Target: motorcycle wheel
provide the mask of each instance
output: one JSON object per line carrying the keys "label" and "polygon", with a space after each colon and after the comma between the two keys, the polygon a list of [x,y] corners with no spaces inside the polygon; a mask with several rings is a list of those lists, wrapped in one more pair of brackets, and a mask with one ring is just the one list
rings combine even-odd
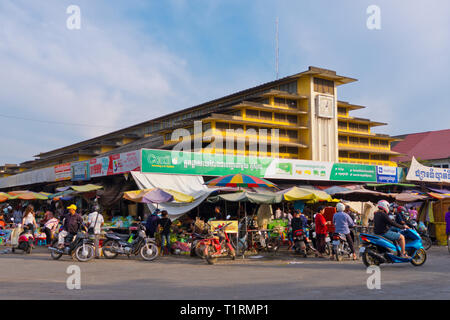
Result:
{"label": "motorcycle wheel", "polygon": [[334,248],[335,256],[336,261],[340,261],[339,262],[343,260],[343,257],[341,253],[340,254],[341,250],[340,251],[339,246],[335,246]]}
{"label": "motorcycle wheel", "polygon": [[26,251],[24,251],[28,254],[31,254],[32,252],[32,248],[29,244],[28,247]]}
{"label": "motorcycle wheel", "polygon": [[280,246],[280,239],[278,238],[273,238],[269,240],[267,244],[267,248],[269,252],[277,252]]}
{"label": "motorcycle wheel", "polygon": [[142,246],[140,250],[140,256],[146,261],[152,261],[158,257],[158,248],[156,244],[152,242],[148,242],[148,243]]}
{"label": "motorcycle wheel", "polygon": [[118,256],[118,252],[114,253],[111,249],[115,247],[115,244],[117,247],[117,242],[112,240],[108,240],[103,244],[102,249],[103,254],[106,259],[113,259],[117,257]]}
{"label": "motorcycle wheel", "polygon": [[364,264],[367,267],[374,266],[378,266],[381,264],[378,261],[371,256],[369,255],[367,251],[365,251],[362,256],[362,260]]}
{"label": "motorcycle wheel", "polygon": [[426,261],[427,257],[426,251],[423,249],[419,249],[416,253],[412,260],[411,259],[411,264],[413,264],[415,266],[419,266],[423,265]]}
{"label": "motorcycle wheel", "polygon": [[195,247],[195,251],[196,255],[202,258],[204,258],[205,246],[205,245],[199,242],[200,243],[197,243]]}
{"label": "motorcycle wheel", "polygon": [[431,239],[427,236],[421,236],[423,246],[425,250],[427,250],[431,248],[432,244],[432,243]]}
{"label": "motorcycle wheel", "polygon": [[[51,257],[53,260],[57,260],[61,258],[63,254],[62,253],[58,253],[55,251],[51,250]],[[57,248],[58,244],[58,243],[57,239],[54,239],[51,245],[51,247],[56,248]]]}
{"label": "motorcycle wheel", "polygon": [[325,253],[328,257],[331,253],[332,251],[331,248],[331,247],[328,243],[325,247]]}
{"label": "motorcycle wheel", "polygon": [[84,255],[83,249],[83,245],[80,246],[75,249],[74,255],[76,259],[80,262],[86,262],[94,258],[95,254],[95,250],[94,246],[89,244],[85,244],[84,247],[86,250],[86,254]]}
{"label": "motorcycle wheel", "polygon": [[208,246],[206,249],[207,252],[206,253],[205,257],[208,264],[212,265],[216,263],[217,261],[217,257],[213,257],[213,255],[215,252],[215,250],[213,246]]}

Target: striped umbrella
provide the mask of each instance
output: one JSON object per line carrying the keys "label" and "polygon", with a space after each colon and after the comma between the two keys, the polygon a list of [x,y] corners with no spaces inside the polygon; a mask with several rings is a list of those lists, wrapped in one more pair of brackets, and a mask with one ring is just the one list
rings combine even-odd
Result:
{"label": "striped umbrella", "polygon": [[3,192],[0,192],[0,203],[9,200],[17,199],[18,198],[17,196],[13,196]]}
{"label": "striped umbrella", "polygon": [[237,174],[228,175],[216,178],[207,182],[206,185],[210,186],[227,187],[242,187],[255,188],[259,187],[276,188],[276,185],[267,180],[260,178],[239,173]]}

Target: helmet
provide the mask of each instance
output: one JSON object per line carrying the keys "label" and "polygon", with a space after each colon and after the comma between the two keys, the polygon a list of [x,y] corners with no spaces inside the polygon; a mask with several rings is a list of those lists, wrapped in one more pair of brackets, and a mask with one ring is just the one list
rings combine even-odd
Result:
{"label": "helmet", "polygon": [[343,212],[345,209],[345,205],[341,203],[338,203],[336,206],[336,210],[339,212]]}
{"label": "helmet", "polygon": [[380,200],[377,204],[378,209],[380,209],[387,213],[389,213],[390,205],[388,201],[384,200]]}
{"label": "helmet", "polygon": [[405,213],[403,214],[407,213],[407,211],[405,207],[401,206],[397,207],[397,212],[401,213]]}

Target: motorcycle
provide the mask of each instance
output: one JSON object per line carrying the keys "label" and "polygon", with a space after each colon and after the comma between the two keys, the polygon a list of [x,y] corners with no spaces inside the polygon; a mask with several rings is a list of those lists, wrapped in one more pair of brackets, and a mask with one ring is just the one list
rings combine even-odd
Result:
{"label": "motorcycle", "polygon": [[204,249],[203,242],[200,242],[205,239],[210,235],[206,234],[202,234],[193,232],[190,239],[191,247],[190,256],[193,257],[197,256],[199,257],[203,257]]}
{"label": "motorcycle", "polygon": [[424,248],[426,250],[430,249],[432,245],[432,241],[430,237],[429,236],[427,227],[422,223],[418,224],[416,220],[411,220],[407,223],[410,228],[414,228],[420,236],[421,237]]}
{"label": "motorcycle", "polygon": [[133,254],[142,256],[140,257],[147,261],[152,261],[158,257],[158,247],[154,239],[148,238],[145,232],[146,228],[142,223],[138,223],[137,226],[130,227],[131,232],[132,230],[131,236],[112,233],[108,233],[105,235],[107,239],[102,246],[102,250],[103,254],[106,259],[114,259],[120,254],[129,256]]}
{"label": "motorcycle", "polygon": [[332,252],[337,262],[338,261],[342,261],[344,256],[352,257],[350,256],[352,256],[350,247],[348,243],[345,235],[341,233],[334,233],[332,237],[333,241],[332,242]]}
{"label": "motorcycle", "polygon": [[227,233],[224,232],[225,228],[231,224],[231,222],[218,227],[214,232],[214,236],[206,238],[200,241],[201,245],[204,246],[204,251],[203,255],[205,258],[208,264],[213,264],[217,262],[217,258],[221,257],[228,256],[233,260],[235,260],[236,256],[235,250],[232,245]]}
{"label": "motorcycle", "polygon": [[404,229],[399,232],[404,235],[406,242],[405,248],[406,252],[410,258],[401,257],[401,248],[397,243],[389,240],[381,236],[370,234],[360,234],[360,241],[362,245],[360,249],[360,254],[362,257],[363,262],[367,267],[373,265],[379,266],[380,264],[387,263],[405,263],[409,262],[415,266],[422,266],[426,261],[427,255],[422,243],[420,235],[413,229]]}
{"label": "motorcycle", "polygon": [[[33,248],[34,238],[31,228],[25,226],[23,232],[21,232],[18,238],[17,242],[17,246],[13,246],[11,250],[14,254],[16,249],[22,250],[24,253],[31,254]],[[18,225],[17,228],[20,228],[20,225]]]}
{"label": "motorcycle", "polygon": [[66,236],[64,244],[64,248],[58,248],[58,238],[57,234],[51,244],[48,248],[50,251],[52,259],[57,260],[64,254],[69,255],[81,262],[85,262],[89,261],[94,258],[95,254],[95,249],[93,240],[89,236],[85,231],[80,231],[75,235],[70,234]]}
{"label": "motorcycle", "polygon": [[269,252],[277,252],[281,244],[280,237],[277,233],[273,233],[268,230],[258,230],[256,233],[254,240],[255,242],[255,246],[258,251],[262,251],[263,250]]}

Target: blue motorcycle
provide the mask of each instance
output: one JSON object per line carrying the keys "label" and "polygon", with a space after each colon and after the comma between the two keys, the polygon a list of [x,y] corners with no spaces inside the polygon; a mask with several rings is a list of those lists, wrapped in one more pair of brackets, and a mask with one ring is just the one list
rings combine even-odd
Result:
{"label": "blue motorcycle", "polygon": [[405,250],[410,258],[405,258],[401,257],[401,249],[398,244],[388,239],[378,235],[360,233],[360,242],[362,246],[360,249],[360,254],[362,257],[363,262],[367,267],[375,265],[378,266],[384,263],[405,263],[409,262],[415,266],[420,266],[425,263],[427,256],[425,249],[424,249],[420,235],[413,229],[407,229],[399,231],[404,236],[406,241]]}

